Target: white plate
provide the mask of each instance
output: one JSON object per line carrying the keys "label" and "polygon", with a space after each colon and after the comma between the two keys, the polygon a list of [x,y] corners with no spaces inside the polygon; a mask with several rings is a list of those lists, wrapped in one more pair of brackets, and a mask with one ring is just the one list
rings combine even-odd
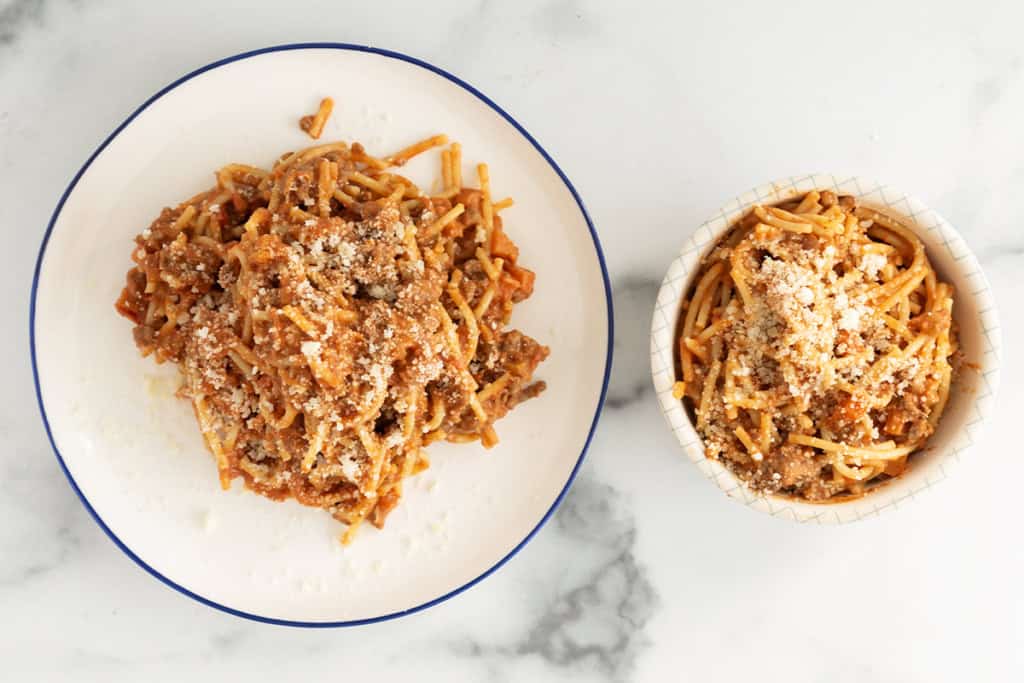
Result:
{"label": "white plate", "polygon": [[[842,523],[855,521],[901,507],[949,475],[983,431],[983,425],[994,407],[1000,369],[1000,331],[994,296],[977,260],[959,233],[944,218],[919,200],[888,185],[856,176],[815,174],[766,183],[734,199],[693,232],[669,268],[658,295],[652,324],[651,353],[653,383],[665,418],[689,459],[732,498],[758,511],[799,522]],[[942,280],[954,285],[953,315],[959,329],[959,343],[967,364],[956,380],[937,429],[920,452],[911,459],[909,470],[860,498],[833,504],[811,504],[780,496],[765,495],[752,490],[719,461],[706,458],[703,443],[682,403],[671,395],[676,375],[674,353],[681,303],[704,256],[711,251],[727,230],[756,204],[774,204],[822,188],[855,196],[860,203],[903,221],[922,240],[931,263]]]}
{"label": "white plate", "polygon": [[[399,54],[357,46],[313,44],[270,48],[226,59],[187,75],[149,100],[109,137],[75,177],[55,211],[42,244],[33,290],[31,333],[37,392],[52,444],[73,487],[104,530],[137,563],[170,586],[205,603],[242,616],[297,625],[345,625],[396,616],[432,605],[465,589],[499,567],[537,531],[563,496],[582,460],[600,410],[610,368],[611,308],[608,280],[596,234],[576,192],[554,162],[512,118],[475,89],[439,69]],[[441,131],[463,144],[467,172],[478,160],[489,163],[494,194],[514,197],[516,205],[505,214],[509,233],[520,246],[522,263],[537,272],[536,293],[514,311],[512,324],[550,346],[551,354],[536,375],[548,382],[548,390],[497,423],[501,444],[488,453],[478,446],[432,445],[431,468],[414,479],[382,532],[366,525],[351,546],[343,548],[337,540],[342,527],[321,510],[271,501],[244,490],[239,480],[227,494],[219,490],[214,462],[203,445],[187,402],[172,397],[177,370],[140,357],[132,341],[130,323],[116,315],[113,304],[123,284],[134,237],[166,207],[213,185],[213,171],[233,160],[268,167],[280,153],[311,144],[296,122],[328,94],[338,103],[321,139],[358,140],[382,154]],[[428,188],[440,169],[436,151],[408,165],[404,172]]]}

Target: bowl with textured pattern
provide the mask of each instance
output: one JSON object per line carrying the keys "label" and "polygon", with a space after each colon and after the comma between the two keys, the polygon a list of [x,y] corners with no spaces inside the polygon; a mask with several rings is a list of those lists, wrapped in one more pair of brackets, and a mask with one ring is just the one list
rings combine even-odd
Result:
{"label": "bowl with textured pattern", "polygon": [[[687,458],[731,498],[753,509],[779,517],[801,522],[834,523],[851,522],[897,508],[949,476],[980,436],[983,424],[993,410],[1000,369],[1000,331],[993,293],[975,255],[951,224],[916,198],[886,185],[862,177],[815,174],[766,183],[729,201],[717,213],[693,231],[669,267],[657,297],[651,331],[652,378],[661,411]],[[703,260],[732,225],[756,204],[775,204],[816,189],[826,189],[856,197],[859,203],[900,220],[920,238],[939,277],[954,286],[954,314],[965,364],[954,381],[947,407],[934,433],[919,452],[915,453],[906,472],[870,490],[862,497],[816,505],[780,495],[768,495],[754,491],[722,463],[706,457],[703,443],[684,404],[672,396],[672,387],[677,378],[678,368],[675,352],[681,305]]]}

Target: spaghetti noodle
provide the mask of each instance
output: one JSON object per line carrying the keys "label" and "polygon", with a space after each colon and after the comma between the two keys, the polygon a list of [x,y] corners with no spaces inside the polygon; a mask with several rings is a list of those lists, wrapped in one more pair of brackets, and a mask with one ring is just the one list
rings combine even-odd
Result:
{"label": "spaghetti noodle", "polygon": [[884,480],[900,475],[934,430],[947,401],[958,355],[952,312],[954,288],[938,279],[918,238],[897,220],[856,204],[854,198],[817,190],[774,207],[756,206],[733,227],[706,258],[683,307],[679,331],[680,378],[672,391],[692,408],[708,457],[721,461],[756,490],[818,502],[860,495]]}
{"label": "spaghetti noodle", "polygon": [[518,264],[518,249],[505,233],[498,206],[491,203],[485,164],[478,169],[482,190],[461,186],[461,149],[455,144],[443,150],[445,188],[432,197],[389,168],[448,140],[439,135],[384,159],[370,156],[360,144],[330,143],[283,155],[270,171],[234,163],[217,172],[217,186],[163,212],[136,240],[132,269],[115,308],[135,324],[134,339],[143,355],[177,364],[185,379],[180,394],[190,400],[225,489],[238,476],[251,490],[276,500],[291,498],[326,510],[349,527],[342,538],[347,542],[364,519],[379,527],[401,496],[403,480],[429,466],[423,447],[435,441],[498,443],[493,423],[517,404],[545,389],[531,377],[549,350],[517,330],[506,328],[514,305],[532,294],[535,274]]}
{"label": "spaghetti noodle", "polygon": [[300,128],[308,134],[312,139],[319,139],[322,133],[323,129],[333,110],[334,103],[332,98],[327,97],[321,100],[317,112],[313,115],[309,115],[301,117],[299,122]]}

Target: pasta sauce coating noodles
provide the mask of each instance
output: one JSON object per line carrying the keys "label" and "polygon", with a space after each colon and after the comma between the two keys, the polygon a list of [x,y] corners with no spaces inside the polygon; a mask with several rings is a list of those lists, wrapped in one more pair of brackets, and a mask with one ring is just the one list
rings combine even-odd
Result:
{"label": "pasta sauce coating noodles", "polygon": [[870,487],[902,473],[934,430],[946,403],[959,356],[952,314],[953,287],[938,280],[919,239],[897,220],[856,204],[854,198],[818,190],[775,207],[757,206],[741,219],[706,258],[685,302],[679,330],[679,378],[673,392],[692,409],[708,457],[722,462],[755,490],[817,502],[843,499],[864,494]]}
{"label": "pasta sauce coating noodles", "polygon": [[424,446],[436,441],[498,443],[493,423],[520,402],[541,393],[545,385],[531,378],[549,350],[523,333],[507,327],[514,305],[532,295],[535,274],[518,263],[518,249],[505,233],[500,213],[511,201],[492,202],[487,165],[478,165],[479,188],[463,187],[461,150],[457,143],[442,150],[443,191],[429,196],[392,169],[428,149],[448,145],[445,136],[436,136],[382,159],[369,155],[360,144],[327,144],[283,155],[270,171],[235,163],[218,171],[216,187],[163,212],[136,240],[132,269],[115,308],[134,323],[134,340],[143,355],[177,364],[185,380],[180,395],[190,400],[225,489],[238,476],[252,490],[276,500],[291,498],[326,510],[348,526],[342,540],[347,542],[364,519],[379,527],[399,500],[405,479],[429,466]]}

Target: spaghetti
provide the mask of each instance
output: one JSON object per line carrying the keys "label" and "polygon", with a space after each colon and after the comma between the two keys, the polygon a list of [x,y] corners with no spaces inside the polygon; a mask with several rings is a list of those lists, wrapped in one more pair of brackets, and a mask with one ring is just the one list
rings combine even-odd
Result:
{"label": "spaghetti", "polygon": [[897,220],[857,204],[854,199],[823,189],[773,207],[757,205],[732,228],[706,258],[683,307],[679,331],[679,379],[672,391],[692,408],[708,457],[721,461],[756,490],[819,502],[858,496],[884,480],[900,475],[934,430],[947,401],[958,355],[952,312],[954,288],[938,279],[918,238]]}
{"label": "spaghetti", "polygon": [[317,112],[313,115],[309,115],[301,117],[299,122],[300,128],[308,134],[312,139],[319,139],[322,133],[323,129],[333,110],[334,103],[332,98],[327,97],[321,100]]}
{"label": "spaghetti", "polygon": [[276,500],[291,498],[326,510],[348,527],[342,539],[347,543],[364,519],[379,527],[400,498],[404,479],[429,466],[424,446],[436,441],[498,443],[493,423],[516,405],[545,389],[531,377],[549,349],[507,325],[514,305],[532,294],[535,274],[518,264],[518,249],[504,232],[499,206],[491,202],[486,164],[477,167],[482,190],[461,186],[461,150],[456,143],[443,149],[444,189],[430,196],[389,168],[448,141],[440,135],[384,159],[369,155],[360,144],[330,143],[283,155],[270,171],[234,163],[217,172],[217,186],[163,212],[136,240],[132,269],[115,308],[134,323],[135,342],[143,355],[177,364],[185,379],[180,394],[191,401],[204,438],[217,463],[223,489],[240,476],[248,488]]}

